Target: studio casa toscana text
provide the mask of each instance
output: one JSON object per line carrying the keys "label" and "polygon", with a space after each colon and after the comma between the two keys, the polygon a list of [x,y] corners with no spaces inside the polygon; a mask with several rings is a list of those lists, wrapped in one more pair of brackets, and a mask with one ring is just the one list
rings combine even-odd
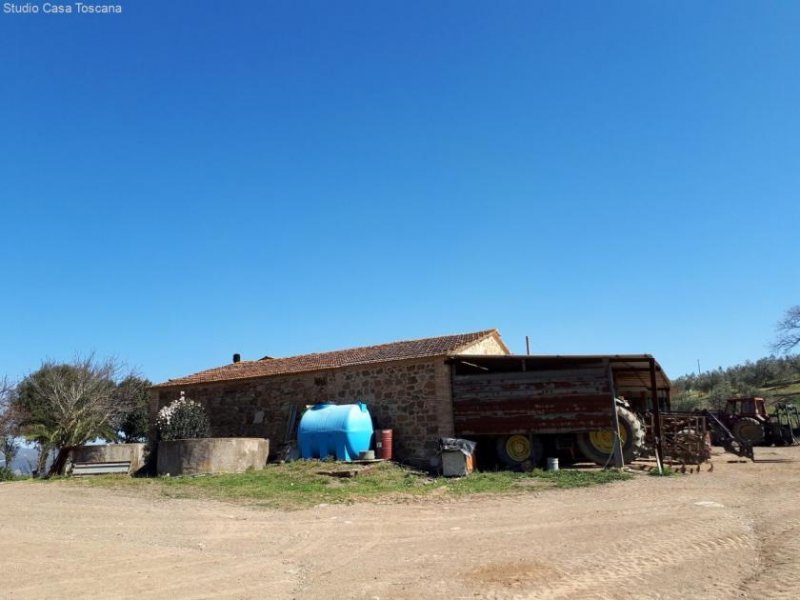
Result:
{"label": "studio casa toscana text", "polygon": [[40,4],[30,2],[22,3],[17,3],[5,2],[2,6],[3,14],[120,14],[124,11],[122,5],[118,4],[98,4],[82,2],[62,3],[48,2],[44,2]]}

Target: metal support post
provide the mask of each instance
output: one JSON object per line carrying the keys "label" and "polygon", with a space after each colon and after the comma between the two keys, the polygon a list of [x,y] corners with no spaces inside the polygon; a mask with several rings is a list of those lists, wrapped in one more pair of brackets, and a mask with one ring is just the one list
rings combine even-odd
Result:
{"label": "metal support post", "polygon": [[650,383],[652,398],[654,421],[654,436],[655,448],[657,455],[657,459],[659,462],[663,461],[663,454],[660,406],[658,395],[656,363],[655,358],[649,358],[650,374]]}

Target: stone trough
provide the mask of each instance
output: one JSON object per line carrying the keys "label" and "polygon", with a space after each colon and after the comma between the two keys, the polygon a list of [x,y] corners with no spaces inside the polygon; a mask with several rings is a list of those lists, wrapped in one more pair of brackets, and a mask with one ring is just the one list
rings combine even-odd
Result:
{"label": "stone trough", "polygon": [[143,443],[131,443],[127,444],[109,444],[74,447],[70,452],[70,460],[74,463],[97,463],[130,462],[130,472],[135,473],[144,466],[146,456],[145,451],[146,445]]}
{"label": "stone trough", "polygon": [[167,441],[161,441],[158,446],[157,467],[158,475],[169,475],[173,476],[184,475],[226,473],[240,473],[250,469],[260,470],[265,467],[269,450],[269,440],[262,438],[199,438]]}

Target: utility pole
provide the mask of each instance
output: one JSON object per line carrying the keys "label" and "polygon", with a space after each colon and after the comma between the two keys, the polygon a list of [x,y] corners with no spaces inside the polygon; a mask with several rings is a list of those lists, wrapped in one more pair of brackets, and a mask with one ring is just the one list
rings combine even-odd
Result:
{"label": "utility pole", "polygon": [[529,336],[526,335],[525,337],[526,347],[526,354],[529,355],[530,355],[530,345]]}
{"label": "utility pole", "polygon": [[698,357],[697,362],[698,376],[702,375],[701,374],[700,361]]}

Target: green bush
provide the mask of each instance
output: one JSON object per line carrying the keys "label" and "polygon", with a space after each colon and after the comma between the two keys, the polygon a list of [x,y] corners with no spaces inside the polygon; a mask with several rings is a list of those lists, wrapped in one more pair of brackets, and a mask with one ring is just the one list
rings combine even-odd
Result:
{"label": "green bush", "polygon": [[16,477],[11,469],[7,467],[0,467],[0,481],[11,481],[17,478]]}
{"label": "green bush", "polygon": [[664,477],[670,477],[678,475],[678,471],[673,470],[670,466],[664,466],[661,473],[656,467],[651,468],[649,472],[649,476]]}
{"label": "green bush", "polygon": [[174,401],[160,410],[156,420],[156,424],[160,439],[165,441],[183,439],[203,438],[209,436],[209,421],[205,409],[198,403],[186,398],[182,394],[180,399]]}

